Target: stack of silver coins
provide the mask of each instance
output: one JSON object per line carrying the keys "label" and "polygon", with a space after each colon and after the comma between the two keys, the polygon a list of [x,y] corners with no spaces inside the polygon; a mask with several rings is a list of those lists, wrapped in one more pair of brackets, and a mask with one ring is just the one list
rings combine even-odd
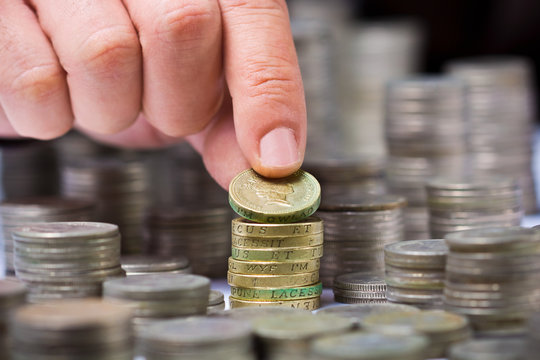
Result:
{"label": "stack of silver coins", "polygon": [[517,182],[508,178],[494,176],[487,178],[476,178],[468,177],[460,179],[450,178],[437,178],[429,181],[426,188],[428,196],[430,230],[432,238],[443,238],[447,234],[458,231],[487,227],[519,226],[523,217],[522,202],[522,194]]}
{"label": "stack of silver coins", "polygon": [[158,322],[146,328],[142,333],[138,341],[142,354],[146,360],[170,360],[174,359],[195,360],[212,360],[219,359],[242,360],[256,360],[253,350],[253,339],[251,328],[247,322],[230,319],[218,318],[206,318],[194,317],[187,319],[178,319]]}
{"label": "stack of silver coins", "polygon": [[537,230],[518,227],[508,227],[506,228],[487,228],[463,231],[449,234],[445,237],[449,250],[446,266],[446,279],[444,293],[444,300],[446,308],[454,312],[469,316],[471,322],[478,332],[485,334],[495,333],[502,334],[517,333],[524,331],[524,323],[531,313],[540,308],[540,286],[538,280],[540,276],[540,234]]}
{"label": "stack of silver coins", "polygon": [[126,272],[126,276],[162,274],[182,274],[191,273],[191,268],[189,264],[189,260],[185,257],[180,255],[174,256],[146,255],[125,255],[121,257],[121,267]]}
{"label": "stack of silver coins", "polygon": [[207,314],[216,314],[222,311],[226,308],[225,300],[223,292],[222,292],[218,290],[210,290],[208,303],[207,310]]}
{"label": "stack of silver coins", "polygon": [[115,277],[126,276],[120,265],[120,236],[117,225],[93,222],[52,222],[50,223],[38,223],[20,227],[13,232],[14,248],[14,263],[16,276],[27,284],[28,290],[28,301],[33,302],[40,302],[48,300],[67,298],[80,298],[101,295],[102,282],[109,277]]}
{"label": "stack of silver coins", "polygon": [[122,236],[122,254],[140,253],[142,247],[142,237],[143,233],[142,220],[149,203],[149,177],[144,163],[130,156],[104,157],[82,158],[64,165],[62,172],[62,193],[67,196],[91,200],[97,203],[97,220],[118,225]]}
{"label": "stack of silver coins", "polygon": [[387,286],[387,299],[392,302],[409,304],[424,308],[440,308],[443,304],[443,293],[445,277],[445,267],[448,248],[443,239],[433,239],[431,240],[414,240],[389,245],[385,247],[385,279]]}
{"label": "stack of silver coins", "polygon": [[349,273],[336,276],[333,282],[333,291],[335,301],[348,304],[365,303],[386,303],[386,291],[387,287],[383,277],[379,276],[373,276],[367,275],[362,272],[357,273]]}
{"label": "stack of silver coins", "polygon": [[445,357],[451,345],[464,341],[470,338],[472,333],[468,319],[464,316],[441,310],[424,310],[419,312],[394,312],[370,315],[365,318],[362,323],[365,329],[369,331],[391,334],[420,334],[426,336],[429,340],[429,347],[425,354],[425,358],[440,358]]}
{"label": "stack of silver coins", "polygon": [[310,359],[317,360],[333,360],[344,359],[367,360],[377,359],[378,360],[424,360],[429,344],[428,339],[424,336],[408,334],[399,336],[390,334],[384,334],[361,332],[355,332],[350,334],[329,336],[323,337],[314,341],[311,347],[311,355]]}
{"label": "stack of silver coins", "polygon": [[94,299],[80,299],[78,300],[65,300],[24,306],[15,312],[12,334],[14,342],[13,358],[19,360],[77,359],[133,360],[133,338],[131,328],[131,312],[129,308],[121,304]]}
{"label": "stack of silver coins", "polygon": [[230,252],[231,243],[230,236],[230,230],[231,212],[229,207],[219,206],[183,207],[163,206],[150,209],[146,217],[145,226],[145,240],[147,251],[150,253],[164,256],[171,255],[180,255],[189,258],[193,273],[210,277],[224,277],[227,271],[227,257]]}
{"label": "stack of silver coins", "polygon": [[11,325],[11,319],[14,312],[18,307],[26,303],[26,296],[27,290],[25,284],[14,278],[5,278],[0,280],[0,359],[10,359],[11,347],[11,340],[9,336]]}
{"label": "stack of silver coins", "polygon": [[[425,181],[432,176],[462,176],[466,171],[466,123],[464,115],[464,84],[458,80],[448,77],[429,77],[425,76],[389,82],[386,93],[386,136],[389,155],[387,173],[389,191],[406,197],[409,208],[413,209],[414,216],[406,217],[414,222],[410,225],[406,224],[406,232],[411,228],[411,233],[406,235],[406,239],[413,240],[428,238],[428,222],[427,213],[420,210],[426,208]],[[420,222],[423,214],[423,233],[420,228]]]}
{"label": "stack of silver coins", "polygon": [[448,64],[447,71],[450,75],[463,80],[467,85],[467,115],[470,125],[468,146],[471,153],[471,163],[474,174],[486,176],[499,175],[516,177],[524,192],[524,208],[527,213],[533,213],[537,210],[536,195],[531,167],[532,155],[532,138],[536,112],[532,65],[526,58],[512,57],[491,57],[487,58],[466,59],[454,61]]}
{"label": "stack of silver coins", "polygon": [[[456,344],[451,347],[449,353],[449,360],[527,360],[526,353],[526,343],[524,339],[518,338],[495,338],[491,339],[475,339]],[[537,351],[531,359],[535,359],[539,356]]]}
{"label": "stack of silver coins", "polygon": [[154,275],[144,275],[106,280],[103,284],[103,294],[104,298],[121,300],[125,301],[133,308],[134,322],[134,328],[138,334],[144,326],[158,319],[163,319],[206,314],[209,298],[210,280],[202,276],[186,274],[158,274]]}
{"label": "stack of silver coins", "polygon": [[540,312],[536,312],[530,316],[527,325],[526,346],[526,360],[535,360],[540,352]]}
{"label": "stack of silver coins", "polygon": [[355,198],[348,196],[325,197],[322,202],[317,214],[325,222],[325,229],[324,256],[321,260],[321,280],[325,286],[331,286],[335,276],[346,273],[355,272],[362,272],[369,274],[384,275],[384,255],[383,250],[385,245],[404,240],[403,209],[406,203],[403,197],[391,195],[367,195]]}
{"label": "stack of silver coins", "polygon": [[354,325],[352,320],[337,316],[325,314],[317,315],[307,313],[294,314],[271,316],[258,318],[253,323],[254,332],[261,345],[266,360],[299,360],[308,358],[310,345],[313,340],[324,335],[342,334],[352,330]]}
{"label": "stack of silver coins", "polygon": [[2,201],[0,204],[0,225],[2,228],[0,235],[2,239],[5,259],[5,268],[7,273],[14,273],[13,260],[13,242],[11,233],[15,228],[32,223],[41,222],[80,221],[88,221],[95,220],[95,204],[90,201],[57,197],[28,197]]}

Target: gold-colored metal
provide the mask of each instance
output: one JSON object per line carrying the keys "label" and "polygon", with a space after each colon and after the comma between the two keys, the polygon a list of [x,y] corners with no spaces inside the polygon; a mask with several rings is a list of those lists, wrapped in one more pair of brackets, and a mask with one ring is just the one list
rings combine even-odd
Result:
{"label": "gold-colored metal", "polygon": [[289,237],[298,236],[306,236],[320,234],[323,232],[323,222],[319,217],[311,216],[301,221],[290,224],[266,224],[256,223],[241,217],[237,218],[232,221],[232,234],[240,236],[256,237],[259,238],[266,237],[285,236]]}
{"label": "gold-colored metal", "polygon": [[314,284],[319,281],[319,271],[314,271],[316,272],[287,275],[253,275],[237,274],[228,272],[227,279],[230,286],[265,289],[271,288],[269,289],[306,286]]}
{"label": "gold-colored metal", "polygon": [[321,295],[323,289],[322,284],[320,282],[314,285],[293,288],[271,289],[255,289],[231,286],[231,296],[236,299],[256,301],[272,301],[272,302],[288,300],[297,300],[316,297]]}
{"label": "gold-colored metal", "polygon": [[320,308],[320,297],[316,297],[308,299],[298,300],[274,301],[252,301],[237,299],[229,296],[230,306],[233,310],[234,308],[253,307],[271,307],[280,306],[306,310],[311,311]]}
{"label": "gold-colored metal", "polygon": [[321,258],[323,254],[323,245],[318,246],[295,248],[280,248],[258,249],[251,249],[232,247],[232,258],[237,260],[258,261],[277,261],[282,262],[302,260],[309,260]]}
{"label": "gold-colored metal", "polygon": [[253,249],[268,248],[281,248],[304,247],[322,245],[324,237],[322,232],[314,235],[289,237],[285,236],[265,237],[249,237],[232,234],[232,245],[238,248],[249,248]]}
{"label": "gold-colored metal", "polygon": [[307,273],[317,271],[320,269],[320,259],[316,259],[303,261],[279,262],[246,261],[238,260],[229,257],[229,264],[228,268],[230,272],[238,274],[269,275],[286,275],[302,273]]}

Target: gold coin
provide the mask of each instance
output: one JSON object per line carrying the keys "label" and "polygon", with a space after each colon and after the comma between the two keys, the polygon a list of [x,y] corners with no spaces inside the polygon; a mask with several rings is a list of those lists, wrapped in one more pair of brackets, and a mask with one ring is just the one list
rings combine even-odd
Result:
{"label": "gold coin", "polygon": [[237,308],[252,307],[273,307],[277,306],[286,307],[311,311],[320,308],[320,297],[316,297],[307,299],[299,300],[272,301],[252,301],[237,299],[229,296],[230,305],[231,309]]}
{"label": "gold coin", "polygon": [[297,300],[316,297],[321,295],[323,289],[322,284],[320,282],[314,285],[292,288],[270,289],[255,289],[231,286],[231,296],[238,299],[257,301],[272,301]]}
{"label": "gold coin", "polygon": [[228,272],[227,277],[228,283],[229,285],[238,287],[270,289],[292,287],[297,287],[311,285],[317,283],[319,280],[319,271],[314,272],[288,275],[255,275],[237,274]]}
{"label": "gold coin", "polygon": [[234,259],[229,256],[229,264],[228,268],[230,272],[240,274],[277,275],[285,275],[318,271],[320,268],[320,259],[316,259],[303,261],[279,262],[266,262],[244,261]]}
{"label": "gold coin", "polygon": [[304,247],[322,245],[323,243],[323,233],[313,235],[292,237],[283,236],[269,237],[249,237],[232,234],[232,245],[238,248],[251,248],[255,249],[260,248],[281,248]]}
{"label": "gold coin", "polygon": [[259,238],[266,237],[285,236],[289,237],[298,236],[305,236],[319,234],[323,233],[323,222],[319,217],[311,216],[301,221],[290,224],[262,224],[253,222],[243,218],[237,218],[232,221],[232,234],[242,236],[255,237]]}
{"label": "gold coin", "polygon": [[282,262],[300,260],[309,260],[321,258],[323,254],[323,245],[298,248],[289,248],[251,249],[232,247],[232,258],[237,260],[260,261],[278,261]]}
{"label": "gold coin", "polygon": [[297,171],[291,175],[283,178],[265,178],[258,174],[252,169],[248,169],[237,175],[231,182],[229,188],[229,202],[234,211],[244,218],[266,224],[280,224],[296,222],[308,217],[316,211],[320,203],[320,186],[317,180],[310,174],[302,170]]}

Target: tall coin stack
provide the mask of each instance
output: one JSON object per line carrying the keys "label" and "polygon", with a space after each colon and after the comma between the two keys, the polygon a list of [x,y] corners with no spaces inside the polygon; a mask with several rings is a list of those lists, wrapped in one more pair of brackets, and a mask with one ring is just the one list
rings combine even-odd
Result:
{"label": "tall coin stack", "polygon": [[90,221],[95,219],[95,204],[90,201],[56,197],[31,197],[29,198],[18,198],[10,200],[6,200],[0,203],[0,225],[2,228],[0,235],[2,239],[5,259],[5,268],[7,273],[14,273],[13,260],[13,242],[11,233],[15,228],[32,223],[41,222],[80,221]]}
{"label": "tall coin stack", "polygon": [[10,332],[12,315],[17,308],[26,303],[26,292],[27,294],[26,286],[21,282],[14,278],[5,278],[0,280],[0,359],[6,360],[10,359],[11,347],[11,340],[9,336]]}
{"label": "tall coin stack", "polygon": [[18,228],[12,233],[15,247],[14,260],[16,276],[27,284],[28,290],[28,301],[35,302],[66,298],[79,298],[97,296],[101,295],[102,283],[106,278],[124,276],[125,274],[120,265],[120,236],[117,226],[112,224],[91,222],[53,222],[32,224]]}
{"label": "tall coin stack", "polygon": [[357,272],[362,272],[368,275],[384,276],[384,246],[393,243],[404,240],[403,209],[406,203],[404,197],[392,195],[369,195],[354,197],[346,196],[325,197],[317,214],[325,223],[325,236],[324,251],[325,255],[321,262],[321,280],[325,286],[331,286],[335,276],[346,273]]}
{"label": "tall coin stack", "polygon": [[385,255],[385,279],[387,286],[387,299],[392,302],[408,304],[423,308],[440,308],[443,304],[443,293],[445,277],[445,267],[448,248],[443,239],[433,239],[431,240],[421,240],[407,241],[386,246],[384,251]]}
{"label": "tall coin stack", "polygon": [[511,179],[494,176],[487,178],[464,178],[460,179],[444,178],[436,178],[429,181],[426,188],[428,196],[430,232],[433,238],[444,238],[446,234],[458,231],[487,227],[519,226],[523,217],[522,202],[522,194],[517,182]]}
{"label": "tall coin stack", "polygon": [[476,330],[485,334],[494,333],[504,334],[522,332],[526,321],[532,312],[540,309],[540,286],[538,280],[540,276],[540,234],[537,230],[518,227],[487,228],[450,233],[445,237],[449,250],[446,266],[446,280],[444,292],[444,302],[448,310],[468,316]]}
{"label": "tall coin stack", "polygon": [[413,240],[429,238],[425,185],[426,179],[435,176],[462,176],[466,170],[466,123],[464,115],[464,84],[454,78],[439,76],[441,77],[420,77],[390,82],[387,88],[386,97],[386,136],[389,156],[387,170],[389,192],[406,197],[408,204],[405,214],[412,208],[412,215],[404,218],[410,221],[405,223],[407,240]]}
{"label": "tall coin stack", "polygon": [[193,273],[215,278],[225,276],[227,269],[227,256],[230,251],[230,231],[231,211],[229,207],[209,205],[187,206],[182,207],[172,206],[155,207],[149,210],[145,222],[145,239],[147,251],[153,254],[164,256],[171,255],[188,257]]}
{"label": "tall coin stack", "polygon": [[473,174],[485,176],[499,175],[516,177],[523,191],[524,197],[524,208],[527,213],[533,213],[537,210],[536,195],[531,167],[532,157],[532,134],[534,134],[535,112],[534,76],[531,62],[524,58],[514,57],[488,57],[482,58],[457,60],[448,64],[447,71],[450,75],[463,80],[467,85],[467,115],[470,125],[468,146],[471,153],[471,162]]}
{"label": "tall coin stack", "polygon": [[229,201],[232,208],[246,219],[238,218],[232,221],[232,255],[229,260],[228,282],[231,287],[230,304],[232,308],[255,306],[282,306],[313,310],[319,308],[322,285],[319,281],[320,259],[323,253],[323,222],[318,218],[309,216],[316,211],[320,201],[320,186],[313,176],[301,170],[285,178],[279,179],[265,179],[252,170],[246,170],[235,177],[230,184]]}
{"label": "tall coin stack", "polygon": [[97,203],[97,220],[118,225],[122,236],[122,254],[140,253],[142,248],[143,230],[142,224],[144,213],[149,203],[149,177],[144,162],[127,155],[127,159],[120,156],[115,157],[104,156],[100,157],[85,158],[74,160],[66,164],[62,170],[62,193],[67,196],[91,200]]}

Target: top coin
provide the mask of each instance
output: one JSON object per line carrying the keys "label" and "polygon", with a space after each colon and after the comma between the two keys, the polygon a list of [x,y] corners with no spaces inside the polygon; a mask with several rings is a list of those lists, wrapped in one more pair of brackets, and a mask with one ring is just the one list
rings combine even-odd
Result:
{"label": "top coin", "polygon": [[233,179],[229,188],[229,202],[234,211],[244,218],[261,223],[292,223],[308,217],[316,211],[320,203],[321,188],[318,182],[310,173],[300,170],[285,178],[273,179],[263,177],[250,168],[242,172]]}

